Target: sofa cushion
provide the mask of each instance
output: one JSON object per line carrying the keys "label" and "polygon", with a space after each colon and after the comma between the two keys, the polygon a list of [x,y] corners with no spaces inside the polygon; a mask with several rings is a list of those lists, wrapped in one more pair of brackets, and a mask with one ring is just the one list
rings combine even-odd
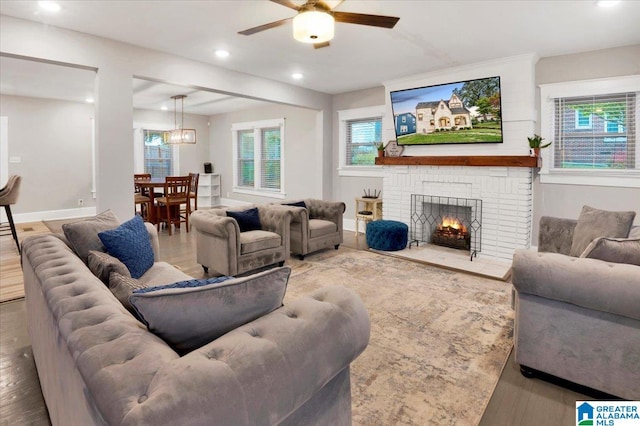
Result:
{"label": "sofa cushion", "polygon": [[98,236],[98,233],[118,227],[120,223],[118,219],[112,211],[108,210],[94,217],[62,225],[62,229],[65,237],[76,254],[87,264],[89,251],[93,250],[98,251],[105,251],[103,244]]}
{"label": "sofa cushion", "polygon": [[126,266],[117,258],[107,253],[99,251],[91,250],[88,255],[87,263],[89,268],[93,274],[99,278],[105,285],[109,285],[110,273],[115,272],[126,277],[131,277],[130,273]]}
{"label": "sofa cushion", "polygon": [[262,316],[282,306],[290,271],[289,267],[280,267],[245,277],[230,279],[220,283],[206,284],[202,286],[179,288],[162,288],[151,291],[135,291],[130,297],[130,302],[150,331],[157,335],[181,353],[188,352],[201,346],[244,324]]}
{"label": "sofa cushion", "polygon": [[253,208],[248,210],[238,211],[226,211],[227,216],[234,218],[237,222],[239,226],[241,232],[245,232],[255,230],[260,230],[261,226],[258,208]]}
{"label": "sofa cushion", "polygon": [[627,238],[636,213],[632,211],[622,212],[606,211],[593,208],[585,205],[582,210],[574,231],[570,255],[576,257],[580,256],[591,242],[596,238],[602,237],[623,238]]}
{"label": "sofa cushion", "polygon": [[258,230],[243,232],[240,234],[241,254],[246,254],[267,249],[281,247],[281,238],[279,234],[273,232]]}
{"label": "sofa cushion", "polygon": [[335,233],[338,231],[337,226],[334,222],[329,221],[321,219],[309,219],[309,232],[310,238],[314,238]]}
{"label": "sofa cushion", "polygon": [[619,238],[610,238],[602,237],[593,240],[580,256],[583,258],[592,258],[615,263],[623,263],[636,265],[640,266],[640,238],[631,238],[627,239]]}
{"label": "sofa cushion", "polygon": [[104,245],[108,253],[116,257],[126,265],[132,277],[138,279],[154,264],[154,256],[148,232],[144,224],[143,219],[139,216],[135,216],[132,219],[124,223],[117,228],[99,233],[98,236]]}
{"label": "sofa cushion", "polygon": [[166,262],[155,262],[151,268],[145,272],[143,276],[138,279],[145,284],[145,287],[157,286],[164,285],[180,281],[191,279],[192,277],[184,273],[177,267]]}
{"label": "sofa cushion", "polygon": [[109,288],[114,295],[121,303],[124,307],[135,315],[138,315],[129,300],[129,299],[134,290],[143,289],[146,287],[145,283],[130,276],[123,275],[117,272],[115,272],[110,275],[109,284]]}

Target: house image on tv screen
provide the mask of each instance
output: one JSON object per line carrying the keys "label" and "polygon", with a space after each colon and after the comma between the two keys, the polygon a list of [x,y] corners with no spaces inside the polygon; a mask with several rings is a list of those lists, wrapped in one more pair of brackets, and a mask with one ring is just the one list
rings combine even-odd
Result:
{"label": "house image on tv screen", "polygon": [[416,132],[416,116],[412,113],[403,113],[395,116],[395,125],[396,135],[402,135],[411,134]]}
{"label": "house image on tv screen", "polygon": [[416,132],[426,134],[441,130],[444,130],[472,128],[471,117],[471,111],[465,107],[463,103],[458,96],[454,93],[448,101],[443,100],[435,101],[421,102],[417,104],[416,109],[417,120],[416,127]]}

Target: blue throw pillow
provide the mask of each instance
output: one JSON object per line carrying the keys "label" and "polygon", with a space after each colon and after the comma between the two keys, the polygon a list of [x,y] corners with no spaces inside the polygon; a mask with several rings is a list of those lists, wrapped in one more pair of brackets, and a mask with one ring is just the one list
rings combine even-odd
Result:
{"label": "blue throw pillow", "polygon": [[258,207],[242,211],[226,211],[227,216],[234,218],[237,222],[239,226],[241,232],[245,232],[255,230],[259,230],[262,228],[261,225],[258,211]]}
{"label": "blue throw pillow", "polygon": [[307,207],[304,201],[298,201],[300,202],[283,203],[283,205],[298,207],[307,208]]}
{"label": "blue throw pillow", "polygon": [[154,255],[148,232],[141,217],[136,215],[134,218],[120,225],[118,228],[98,233],[98,236],[109,254],[117,258],[125,264],[130,273],[133,278],[138,279],[149,269],[154,265]]}
{"label": "blue throw pillow", "polygon": [[230,279],[235,278],[230,276],[221,276],[219,277],[208,278],[202,279],[195,279],[182,281],[170,284],[163,285],[144,288],[133,291],[138,294],[146,293],[168,289],[183,288],[190,288],[203,286],[223,282]]}

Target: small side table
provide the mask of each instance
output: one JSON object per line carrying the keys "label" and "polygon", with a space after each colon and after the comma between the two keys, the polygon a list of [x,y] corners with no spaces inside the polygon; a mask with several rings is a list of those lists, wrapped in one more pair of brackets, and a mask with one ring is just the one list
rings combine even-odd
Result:
{"label": "small side table", "polygon": [[361,220],[365,222],[365,226],[369,221],[382,220],[382,199],[378,198],[365,198],[359,197],[355,199],[356,233],[356,239],[359,234],[359,223]]}

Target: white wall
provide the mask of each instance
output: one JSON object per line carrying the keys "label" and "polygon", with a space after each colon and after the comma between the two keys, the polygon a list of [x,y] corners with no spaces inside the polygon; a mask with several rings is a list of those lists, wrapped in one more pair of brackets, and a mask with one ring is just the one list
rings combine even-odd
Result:
{"label": "white wall", "polygon": [[22,176],[21,190],[18,203],[11,208],[17,222],[28,213],[37,212],[70,211],[61,215],[74,214],[78,206],[78,200],[83,199],[85,208],[96,207],[92,194],[92,151],[91,147],[92,131],[93,105],[82,103],[35,98],[2,95],[0,99],[0,109],[3,115],[8,117],[9,157],[20,157],[20,163],[9,163],[9,175],[17,174]]}
{"label": "white wall", "polygon": [[[333,166],[331,172],[333,175],[333,200],[345,202],[346,208],[344,225],[345,229],[355,230],[355,198],[362,196],[364,189],[371,189],[382,190],[382,177],[369,177],[339,176],[338,172],[339,164],[339,123],[337,111],[382,105],[386,102],[384,87],[379,85],[379,87],[362,90],[340,94],[333,96],[333,112],[332,116],[333,126]],[[388,141],[383,138],[384,142]]]}
{"label": "white wall", "polygon": [[[539,176],[534,179],[534,208],[532,244],[537,245],[540,217],[551,216],[576,219],[585,204],[597,208],[616,211],[633,210],[637,212],[634,224],[640,224],[640,188],[632,188],[540,183]],[[536,65],[536,84],[541,84],[640,74],[640,45],[630,46],[554,57],[542,58]],[[536,98],[536,105],[540,105],[539,91]],[[538,124],[536,132],[541,132]]]}
{"label": "white wall", "polygon": [[316,160],[323,155],[316,142],[318,111],[302,108],[274,104],[269,106],[222,114],[212,115],[210,119],[211,160],[215,173],[221,174],[222,198],[227,198],[259,204],[279,201],[275,198],[233,193],[233,161],[231,124],[273,119],[285,118],[284,152],[285,190],[287,199],[312,198],[323,198],[323,170],[321,162]]}
{"label": "white wall", "polygon": [[321,170],[322,193],[328,195],[331,190],[331,122],[330,117],[331,99],[329,95],[302,88],[227,70],[199,62],[94,36],[2,15],[0,19],[0,52],[8,54],[97,68],[96,90],[97,200],[97,210],[112,209],[123,221],[133,215],[129,195],[133,188],[131,177],[133,170],[133,153],[130,148],[131,125],[133,121],[132,92],[132,78],[136,77],[167,82],[171,84],[200,87],[257,98],[284,104],[301,106],[325,112],[319,116],[314,142],[321,154],[315,159]]}

